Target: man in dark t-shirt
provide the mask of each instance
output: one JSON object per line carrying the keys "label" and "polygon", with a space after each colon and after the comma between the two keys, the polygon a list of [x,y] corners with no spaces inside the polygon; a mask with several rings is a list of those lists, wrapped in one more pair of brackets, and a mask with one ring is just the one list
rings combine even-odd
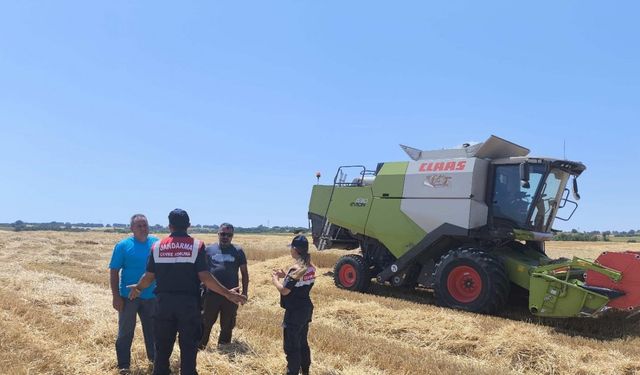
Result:
{"label": "man in dark t-shirt", "polygon": [[[219,228],[218,234],[219,242],[206,247],[206,257],[211,274],[222,284],[229,289],[237,288],[239,283],[238,273],[239,269],[242,276],[242,295],[247,296],[249,280],[246,257],[241,247],[231,243],[234,232],[234,226],[228,223],[222,223]],[[204,295],[202,316],[203,332],[202,338],[199,344],[199,349],[204,350],[208,343],[212,327],[220,314],[220,334],[218,340],[218,346],[231,343],[232,331],[235,326],[237,313],[237,304],[231,302],[221,295],[213,291],[207,289]]]}
{"label": "man in dark t-shirt", "polygon": [[154,244],[149,255],[146,271],[137,284],[130,285],[129,299],[133,300],[156,279],[157,311],[154,321],[155,343],[155,355],[153,375],[170,375],[169,361],[177,333],[179,334],[180,357],[180,374],[185,375],[197,375],[196,367],[197,345],[201,336],[200,302],[199,287],[201,282],[235,304],[246,302],[246,297],[225,287],[210,274],[206,262],[203,242],[188,235],[187,230],[190,225],[188,214],[184,210],[174,209],[169,215],[170,236]]}

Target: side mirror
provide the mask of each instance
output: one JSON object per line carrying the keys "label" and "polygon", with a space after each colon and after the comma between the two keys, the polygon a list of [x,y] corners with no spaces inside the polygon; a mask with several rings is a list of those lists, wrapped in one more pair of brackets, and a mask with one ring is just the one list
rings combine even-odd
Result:
{"label": "side mirror", "polygon": [[580,200],[580,196],[578,192],[578,190],[577,177],[574,177],[573,182],[573,195],[576,200]]}
{"label": "side mirror", "polygon": [[529,164],[526,162],[520,164],[519,169],[520,178],[521,186],[524,188],[528,188],[530,187],[529,180]]}

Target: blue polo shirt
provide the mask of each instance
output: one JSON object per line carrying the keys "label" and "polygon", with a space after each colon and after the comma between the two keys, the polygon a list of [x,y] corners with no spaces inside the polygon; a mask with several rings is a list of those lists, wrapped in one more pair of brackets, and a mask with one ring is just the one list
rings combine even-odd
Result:
{"label": "blue polo shirt", "polygon": [[[127,298],[130,292],[126,285],[136,284],[145,272],[147,262],[150,252],[151,247],[159,238],[149,236],[145,242],[140,242],[132,236],[121,241],[115,246],[113,252],[109,266],[110,269],[121,270],[120,277],[120,295]],[[155,286],[155,280],[150,286],[142,291],[139,298],[146,299],[155,298],[154,292]]]}

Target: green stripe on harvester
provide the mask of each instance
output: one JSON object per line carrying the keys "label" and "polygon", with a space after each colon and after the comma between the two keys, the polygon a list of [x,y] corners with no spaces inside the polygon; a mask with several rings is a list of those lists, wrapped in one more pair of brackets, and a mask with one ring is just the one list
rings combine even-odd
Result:
{"label": "green stripe on harvester", "polygon": [[399,258],[425,237],[426,232],[401,211],[401,205],[405,179],[408,162],[395,162],[393,163],[385,163],[377,175],[373,188],[373,203],[366,226],[365,234],[378,240],[388,248],[393,255]]}

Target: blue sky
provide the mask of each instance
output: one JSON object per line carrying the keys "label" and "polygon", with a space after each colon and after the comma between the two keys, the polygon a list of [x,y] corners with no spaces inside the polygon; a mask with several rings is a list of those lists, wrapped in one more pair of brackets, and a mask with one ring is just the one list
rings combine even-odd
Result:
{"label": "blue sky", "polygon": [[268,225],[306,225],[307,205],[316,170],[327,183],[341,164],[365,164],[373,169],[377,162],[407,160],[398,143],[424,149],[436,149],[484,139],[494,134],[530,148],[535,155],[562,157],[565,141],[567,158],[584,162],[588,170],[579,178],[582,200],[570,223],[555,222],[558,229],[640,229],[636,196],[640,107],[640,25],[637,21],[640,5],[633,1],[493,2],[457,1],[438,2],[320,1],[169,2],[165,1],[51,2],[20,1],[0,4],[0,133],[3,145],[0,222],[26,221],[125,222],[133,212],[147,213],[151,223],[165,224],[168,211],[178,206],[189,211],[193,223],[211,224],[229,221],[241,226]]}

